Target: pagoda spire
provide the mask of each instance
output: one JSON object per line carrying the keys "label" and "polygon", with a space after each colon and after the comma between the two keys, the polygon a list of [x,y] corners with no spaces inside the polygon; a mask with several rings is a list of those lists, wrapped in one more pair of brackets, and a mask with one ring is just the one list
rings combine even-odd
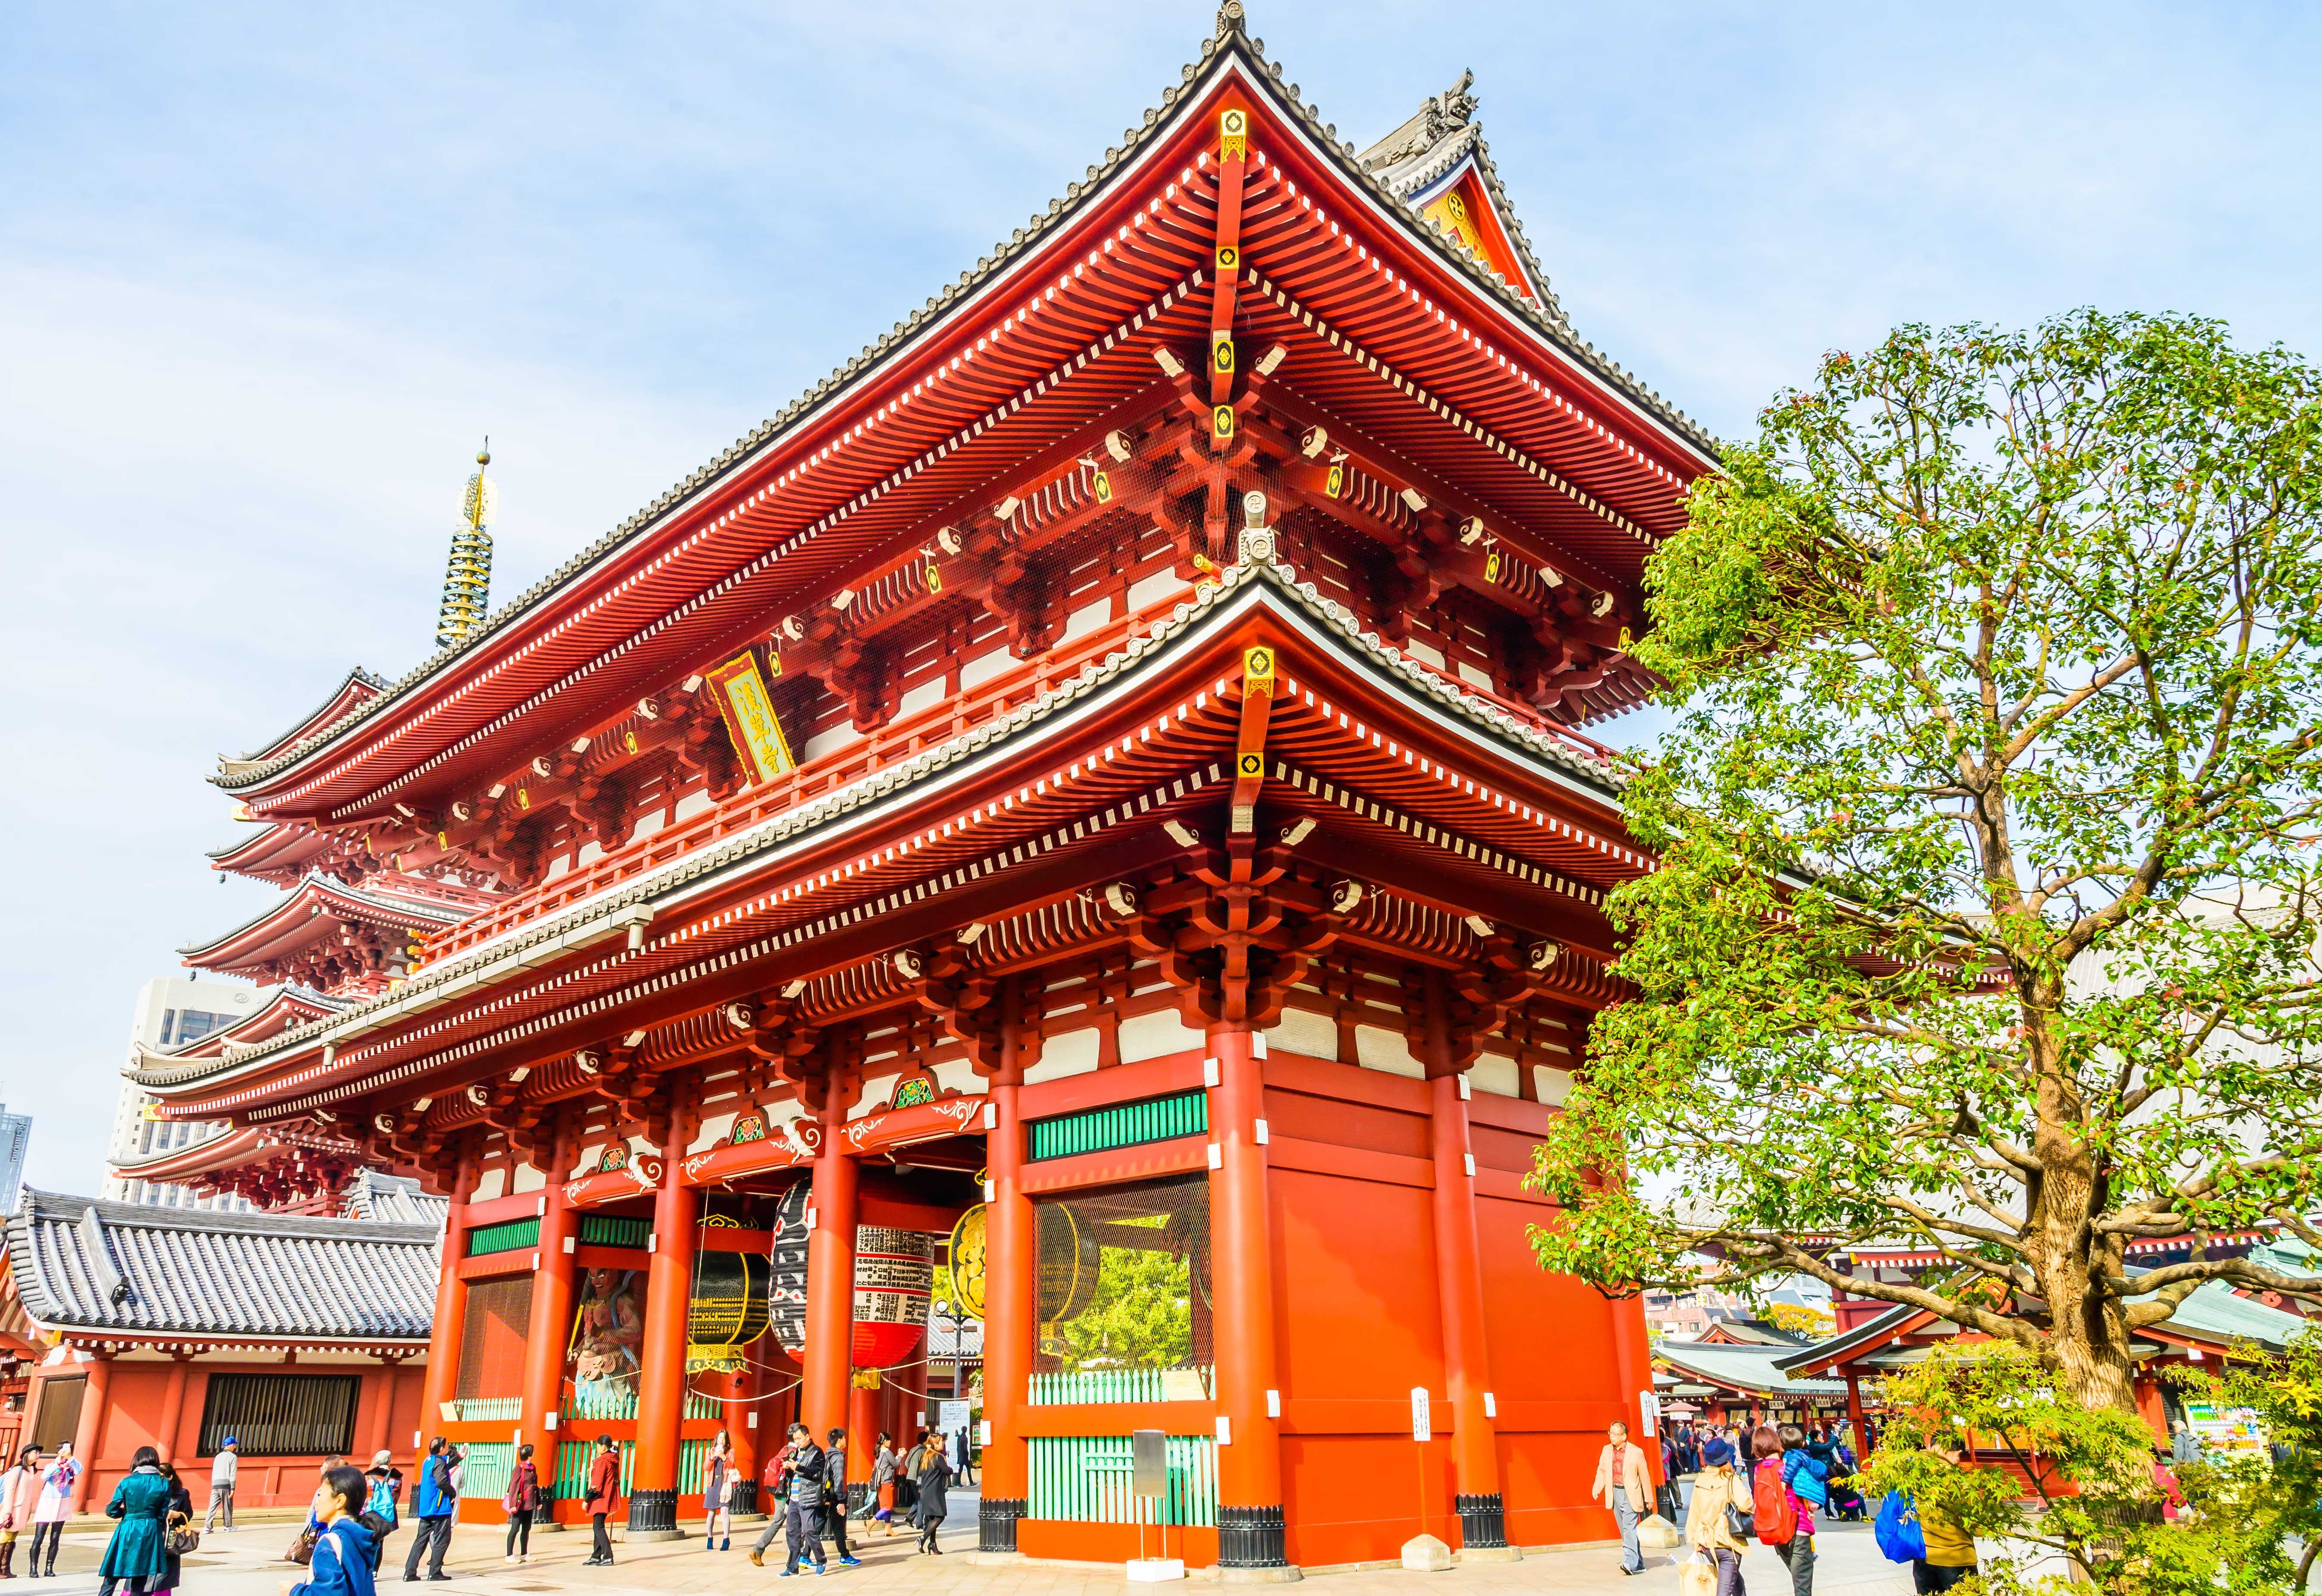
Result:
{"label": "pagoda spire", "polygon": [[479,469],[468,480],[462,510],[462,524],[453,536],[440,608],[435,640],[439,649],[456,645],[481,627],[488,609],[492,544],[489,528],[496,508],[497,488],[484,472],[490,461],[488,438],[476,458]]}

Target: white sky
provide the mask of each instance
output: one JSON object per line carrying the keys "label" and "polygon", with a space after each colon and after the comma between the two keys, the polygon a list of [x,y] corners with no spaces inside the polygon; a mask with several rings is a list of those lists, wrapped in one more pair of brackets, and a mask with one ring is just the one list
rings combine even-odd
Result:
{"label": "white sky", "polygon": [[[0,18],[0,538],[14,597],[0,636],[11,779],[0,785],[12,853],[0,919],[0,1101],[36,1116],[28,1179],[44,1189],[95,1190],[134,989],[177,966],[174,948],[255,913],[271,889],[206,873],[201,854],[237,834],[206,772],[301,716],[352,662],[398,675],[425,651],[457,496],[480,434],[490,433],[502,490],[495,594],[510,597],[838,365],[1058,194],[1171,84],[1211,26],[1210,5],[975,5],[397,7],[28,4]],[[1723,436],[1828,348],[1869,342],[1898,320],[2025,322],[2080,304],[2217,315],[2245,337],[2317,351],[2317,13],[2288,6],[1917,7],[1251,3],[1256,32],[1346,135],[1367,143],[1472,66],[1494,156],[1579,331]]]}

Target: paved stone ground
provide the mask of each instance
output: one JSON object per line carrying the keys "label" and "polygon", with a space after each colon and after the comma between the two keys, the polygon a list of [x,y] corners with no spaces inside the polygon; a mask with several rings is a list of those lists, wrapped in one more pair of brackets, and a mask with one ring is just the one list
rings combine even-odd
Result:
{"label": "paved stone ground", "polygon": [[[780,1575],[779,1538],[763,1570],[750,1566],[745,1554],[759,1531],[736,1536],[732,1552],[707,1553],[699,1538],[617,1548],[612,1569],[580,1568],[590,1544],[586,1529],[534,1535],[532,1562],[513,1567],[502,1563],[502,1531],[479,1526],[456,1530],[445,1571],[456,1577],[451,1596],[538,1596],[541,1592],[576,1591],[597,1596],[723,1596],[754,1591]],[[901,1592],[930,1596],[1107,1596],[1131,1590],[1118,1565],[1047,1564],[974,1559],[974,1499],[955,1492],[940,1557],[915,1555],[907,1534],[861,1546],[862,1568],[833,1568],[826,1579],[862,1596]],[[1317,1574],[1309,1581],[1321,1596],[1364,1596],[1424,1586],[1438,1596],[1485,1596],[1547,1591],[1587,1596],[1675,1596],[1678,1579],[1670,1554],[1652,1554],[1643,1576],[1620,1576],[1618,1545],[1595,1545],[1534,1553],[1518,1563],[1469,1564],[1431,1576],[1386,1569]],[[186,1559],[182,1590],[188,1596],[275,1596],[302,1572],[279,1560],[296,1528],[270,1522],[206,1538],[202,1551]],[[1840,1526],[1818,1537],[1816,1596],[1910,1596],[1908,1569],[1884,1562],[1864,1526]],[[57,1578],[0,1586],[5,1596],[95,1596],[105,1534],[93,1529],[69,1532]],[[1769,1549],[1757,1548],[1745,1559],[1744,1578],[1755,1596],[1791,1596],[1787,1571]],[[408,1527],[391,1539],[379,1596],[399,1596],[401,1556],[410,1545]],[[1189,1583],[1214,1590],[1218,1582],[1198,1571]]]}

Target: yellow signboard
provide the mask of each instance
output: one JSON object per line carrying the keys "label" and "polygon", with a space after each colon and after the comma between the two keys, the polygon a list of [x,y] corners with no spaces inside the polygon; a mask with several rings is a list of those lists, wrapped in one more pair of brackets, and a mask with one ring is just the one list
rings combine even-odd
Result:
{"label": "yellow signboard", "polygon": [[707,674],[736,751],[744,756],[750,779],[759,782],[770,781],[795,768],[795,762],[754,657],[747,652]]}

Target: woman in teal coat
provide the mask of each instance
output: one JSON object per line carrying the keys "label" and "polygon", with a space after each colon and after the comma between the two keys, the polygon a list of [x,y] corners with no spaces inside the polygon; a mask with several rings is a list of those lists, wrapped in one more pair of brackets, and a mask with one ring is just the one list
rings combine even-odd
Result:
{"label": "woman in teal coat", "polygon": [[152,1446],[143,1446],[134,1454],[132,1471],[117,1486],[105,1511],[108,1517],[121,1521],[113,1531],[100,1567],[100,1596],[113,1596],[119,1581],[130,1581],[133,1591],[154,1591],[168,1567],[164,1537],[166,1518],[170,1504],[170,1484],[160,1471],[158,1453]]}

